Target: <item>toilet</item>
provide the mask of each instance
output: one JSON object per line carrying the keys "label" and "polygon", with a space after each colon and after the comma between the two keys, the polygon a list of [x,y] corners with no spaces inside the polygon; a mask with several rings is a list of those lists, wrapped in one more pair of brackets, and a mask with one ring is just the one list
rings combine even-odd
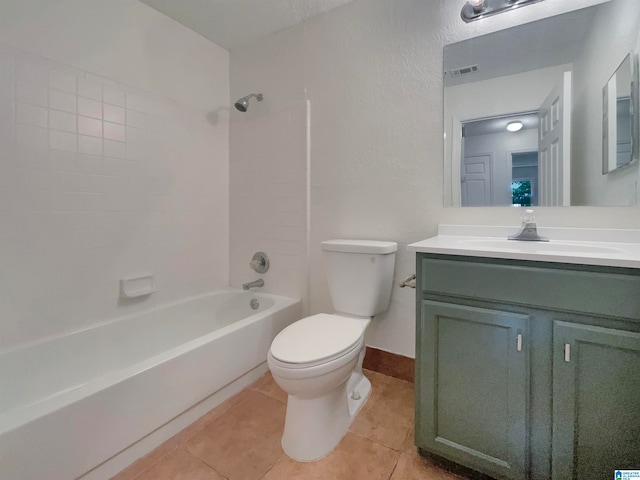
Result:
{"label": "toilet", "polygon": [[273,341],[267,357],[268,366],[276,383],[288,394],[288,398],[282,446],[288,456],[297,461],[307,462],[322,458],[332,451],[346,433],[351,422],[367,400],[371,390],[370,381],[363,375],[362,366],[365,352],[364,333],[372,317],[388,308],[392,285],[397,244],[389,241],[354,240],[329,240],[322,243],[327,280],[335,312],[331,314],[321,313],[298,320],[281,331]]}

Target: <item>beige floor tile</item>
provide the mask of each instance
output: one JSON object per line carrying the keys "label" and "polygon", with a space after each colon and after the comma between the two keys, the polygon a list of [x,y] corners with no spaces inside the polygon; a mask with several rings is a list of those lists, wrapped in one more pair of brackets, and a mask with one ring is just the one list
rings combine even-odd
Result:
{"label": "beige floor tile", "polygon": [[370,440],[348,432],[336,449],[326,457],[314,462],[305,463],[295,462],[284,454],[264,478],[264,480],[388,480],[396,464],[399,454],[391,449]]}
{"label": "beige floor tile", "polygon": [[388,384],[392,379],[392,377],[383,374],[372,370],[363,369],[365,376],[373,383],[371,384],[381,383]]}
{"label": "beige floor tile", "polygon": [[390,480],[460,480],[459,477],[453,475],[437,467],[421,457],[417,452],[405,452],[401,453],[396,467]]}
{"label": "beige floor tile", "polygon": [[412,425],[409,430],[406,437],[402,447],[402,451],[405,452],[409,452],[414,451],[416,450],[416,446],[414,440],[415,433],[415,429],[413,425]]}
{"label": "beige floor tile", "polygon": [[170,439],[159,446],[148,454],[142,457],[110,479],[112,480],[131,480],[147,470],[172,451],[178,448],[178,443]]}
{"label": "beige floor tile", "polygon": [[260,480],[282,454],[281,441],[285,415],[285,404],[256,391],[247,389],[239,394],[240,400],[221,416],[209,424],[185,443],[185,448],[191,453],[231,480]]}
{"label": "beige floor tile", "polygon": [[374,387],[371,396],[340,445],[329,455],[320,461],[309,463],[294,462],[283,454],[280,443],[284,422],[287,395],[277,385],[269,372],[240,393],[214,409],[128,468],[116,476],[112,480],[218,480],[226,478],[230,480],[283,480],[295,479],[314,480],[388,480],[393,472],[392,480],[408,480],[451,479],[456,478],[421,459],[415,450],[413,443],[413,384],[371,371],[364,371]]}
{"label": "beige floor tile", "polygon": [[159,461],[149,469],[137,477],[136,480],[225,480],[223,476],[192,455],[183,448],[179,447]]}
{"label": "beige floor tile", "polygon": [[240,401],[240,395],[235,395],[222,403],[169,439],[148,454],[141,458],[112,478],[111,480],[131,480],[141,473],[147,470],[174,449],[200,431],[206,426],[217,418],[224,414],[229,408]]}
{"label": "beige floor tile", "polygon": [[271,372],[267,372],[266,374],[248,387],[251,389],[262,393],[283,403],[286,403],[288,396],[286,392],[279,387],[273,378]]}
{"label": "beige floor tile", "polygon": [[231,397],[207,413],[170,439],[173,440],[179,444],[183,443],[202,430],[211,423],[223,415],[232,407],[241,401],[241,396],[238,394]]}
{"label": "beige floor tile", "polygon": [[360,435],[381,443],[396,450],[402,449],[409,430],[413,423],[414,388],[412,383],[386,376],[383,382],[376,377],[372,377],[372,391],[369,399],[352,424],[350,430]]}

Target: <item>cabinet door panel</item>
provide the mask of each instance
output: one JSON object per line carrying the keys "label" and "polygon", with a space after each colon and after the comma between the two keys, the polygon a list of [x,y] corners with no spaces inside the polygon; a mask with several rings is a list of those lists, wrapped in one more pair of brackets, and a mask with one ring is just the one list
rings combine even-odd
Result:
{"label": "cabinet door panel", "polygon": [[640,333],[555,321],[554,326],[553,390],[553,431],[552,464],[553,478],[580,479],[612,478],[615,469],[638,469],[640,465]]}
{"label": "cabinet door panel", "polygon": [[528,358],[528,316],[493,310],[462,306],[432,301],[422,301],[418,351],[417,438],[419,447],[493,476],[508,478],[525,478],[527,470],[527,401],[529,393]]}

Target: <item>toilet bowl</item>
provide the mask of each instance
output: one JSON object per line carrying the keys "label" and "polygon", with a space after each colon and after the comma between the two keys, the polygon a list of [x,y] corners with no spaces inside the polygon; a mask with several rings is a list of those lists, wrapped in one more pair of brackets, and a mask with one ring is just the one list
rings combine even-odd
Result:
{"label": "toilet bowl", "polygon": [[269,368],[277,384],[288,393],[287,413],[282,441],[282,447],[289,457],[298,461],[312,461],[323,457],[337,445],[346,432],[353,419],[368,398],[371,388],[369,380],[362,374],[362,361],[364,357],[364,333],[369,320],[352,318],[337,315],[319,314],[298,321],[280,333],[274,340],[267,359]]}
{"label": "toilet bowl", "polygon": [[333,302],[338,311],[332,314],[321,313],[304,318],[288,326],[275,337],[268,354],[267,362],[275,381],[288,395],[286,416],[282,444],[285,453],[294,460],[307,462],[320,459],[332,451],[346,433],[355,416],[365,403],[371,391],[371,384],[361,371],[365,352],[364,334],[373,316],[387,309],[389,303],[397,243],[363,240],[330,240],[321,243],[326,256],[328,280]]}

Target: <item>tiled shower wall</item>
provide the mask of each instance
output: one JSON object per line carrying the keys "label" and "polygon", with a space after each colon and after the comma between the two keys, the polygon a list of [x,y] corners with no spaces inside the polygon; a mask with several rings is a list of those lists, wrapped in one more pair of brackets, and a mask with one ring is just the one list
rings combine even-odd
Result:
{"label": "tiled shower wall", "polygon": [[[307,295],[307,140],[307,111],[305,105],[280,109],[262,109],[263,105],[252,103],[247,115],[237,114],[231,124],[230,201],[230,284],[238,287],[243,283],[262,277],[266,283],[262,291],[304,299]],[[261,276],[249,268],[249,262],[256,251],[264,251],[270,257],[270,270]]]}
{"label": "tiled shower wall", "polygon": [[[68,66],[0,44],[0,348],[31,341],[227,286],[228,268],[228,195],[227,120],[214,114],[198,110]],[[123,277],[154,273],[158,290],[152,297],[135,300],[120,299],[118,282]]]}
{"label": "tiled shower wall", "polygon": [[[236,286],[262,276],[265,281],[264,291],[301,298],[306,311],[308,296],[308,208],[308,150],[311,146],[307,140],[311,127],[308,116],[314,105],[307,105],[304,89],[304,59],[303,38],[297,29],[286,29],[258,42],[254,42],[234,51],[230,59],[230,87],[232,100],[253,92],[263,92],[264,98],[261,103],[252,98],[247,113],[232,111],[230,119],[230,284]],[[248,263],[253,253],[259,250],[266,252],[271,260],[271,269],[264,275],[258,275],[249,268]]]}

